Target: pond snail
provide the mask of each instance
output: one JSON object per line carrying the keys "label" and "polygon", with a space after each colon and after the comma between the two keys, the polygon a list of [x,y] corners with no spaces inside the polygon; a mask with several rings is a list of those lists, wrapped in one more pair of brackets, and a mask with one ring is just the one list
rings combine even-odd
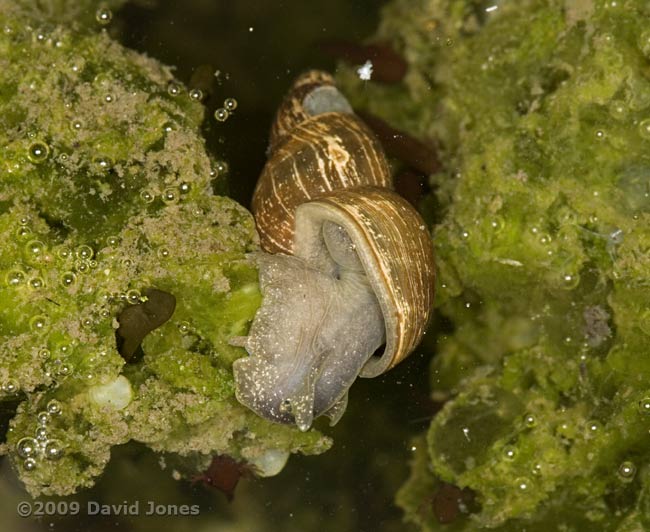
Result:
{"label": "pond snail", "polygon": [[388,165],[380,144],[351,108],[328,74],[310,71],[299,78],[281,106],[271,133],[269,158],[254,192],[253,209],[263,251],[255,254],[263,300],[247,336],[233,339],[231,343],[245,347],[250,356],[234,361],[237,400],[263,417],[277,422],[294,424],[307,431],[315,417],[326,414],[334,425],[346,409],[348,389],[357,377],[375,377],[396,365],[414,349],[422,338],[431,314],[434,291],[434,264],[431,238],[418,212],[393,191]]}

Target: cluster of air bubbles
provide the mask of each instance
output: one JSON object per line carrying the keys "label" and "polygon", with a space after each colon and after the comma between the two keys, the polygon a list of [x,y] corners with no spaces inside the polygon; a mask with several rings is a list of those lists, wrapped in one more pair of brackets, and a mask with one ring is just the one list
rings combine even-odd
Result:
{"label": "cluster of air bubbles", "polygon": [[62,457],[64,452],[62,443],[58,440],[50,437],[50,433],[48,427],[53,416],[57,416],[62,412],[61,404],[56,400],[52,400],[47,404],[46,409],[37,414],[37,421],[39,426],[36,429],[33,437],[24,437],[19,440],[16,445],[16,452],[19,457],[23,459],[23,467],[27,472],[36,469],[39,460],[44,459],[50,461],[57,461]]}
{"label": "cluster of air bubbles", "polygon": [[19,389],[19,385],[16,381],[12,379],[8,379],[0,385],[0,390],[3,394],[8,395],[12,395],[16,393]]}
{"label": "cluster of air bubbles", "polygon": [[26,281],[26,276],[25,272],[19,269],[13,269],[8,271],[5,277],[5,282],[7,286],[12,287],[16,287],[22,284]]}
{"label": "cluster of air bubbles", "polygon": [[96,21],[103,26],[107,25],[112,21],[113,15],[111,10],[107,6],[103,6],[98,8],[95,14]]}
{"label": "cluster of air bubbles", "polygon": [[235,98],[230,97],[225,99],[223,103],[223,107],[217,108],[214,113],[214,116],[217,121],[223,122],[227,120],[232,113],[237,109],[238,103]]}

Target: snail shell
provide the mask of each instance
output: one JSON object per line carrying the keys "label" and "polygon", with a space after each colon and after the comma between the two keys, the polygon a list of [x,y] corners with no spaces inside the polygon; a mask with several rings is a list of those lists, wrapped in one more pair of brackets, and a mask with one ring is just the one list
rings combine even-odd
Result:
{"label": "snail shell", "polygon": [[[330,243],[326,231],[328,222],[336,224],[349,238],[353,246],[352,252],[359,260],[382,310],[386,345],[382,353],[369,359],[361,371],[361,377],[375,377],[393,367],[405,358],[420,342],[431,317],[434,295],[434,261],[431,237],[421,216],[409,203],[394,192],[374,187],[363,187],[349,190],[340,190],[300,206],[296,214],[296,235],[293,255],[304,258],[308,264],[326,264],[330,259],[339,264],[343,260],[332,255],[333,245],[324,247],[322,243]],[[318,235],[322,230],[324,238]]]}
{"label": "snail shell", "polygon": [[[271,253],[283,252],[289,254],[293,253],[294,212],[299,205],[335,190],[367,186],[393,188],[389,169],[383,150],[373,134],[361,120],[350,112],[330,111],[332,105],[337,109],[345,107],[340,101],[348,102],[333,85],[325,85],[329,92],[324,95],[322,86],[314,87],[315,72],[300,78],[278,114],[272,134],[271,155],[264,168],[256,186],[252,202],[252,210],[256,221],[262,248]],[[305,88],[312,90],[303,95]],[[291,134],[285,133],[291,127]]]}
{"label": "snail shell", "polygon": [[[282,423],[296,423],[301,430],[308,430],[314,418],[324,413],[335,423],[345,411],[348,389],[358,376],[375,377],[402,361],[419,343],[430,319],[434,293],[434,267],[432,242],[423,219],[409,203],[390,190],[391,181],[385,156],[374,136],[356,116],[340,109],[342,97],[324,73],[321,86],[310,82],[320,77],[315,72],[299,78],[273,129],[272,152],[255,190],[253,209],[264,253],[256,254],[263,300],[247,336],[231,342],[245,347],[250,356],[236,360],[233,366],[238,400],[265,418]],[[328,102],[334,102],[335,111],[330,110]]]}

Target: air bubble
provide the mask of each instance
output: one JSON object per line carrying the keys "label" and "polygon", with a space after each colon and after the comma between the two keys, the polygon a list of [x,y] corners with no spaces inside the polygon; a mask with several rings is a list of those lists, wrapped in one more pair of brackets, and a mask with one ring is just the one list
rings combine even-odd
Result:
{"label": "air bubble", "polygon": [[201,101],[203,98],[203,92],[199,89],[193,89],[189,91],[189,96],[192,100],[197,101]]}
{"label": "air bubble", "polygon": [[126,298],[129,304],[136,304],[140,302],[141,297],[141,293],[137,290],[135,289],[131,289],[126,292]]}
{"label": "air bubble", "polygon": [[179,190],[181,194],[186,194],[190,192],[191,188],[191,184],[187,182],[182,182],[179,186]]}
{"label": "air bubble", "polygon": [[14,287],[19,285],[25,282],[26,277],[24,272],[20,270],[10,270],[5,277],[5,281],[8,286]]}
{"label": "air bubble", "polygon": [[44,450],[44,454],[46,459],[54,461],[60,459],[63,455],[63,451],[62,446],[60,442],[56,440],[50,440],[46,445]]}
{"label": "air bubble", "polygon": [[595,437],[601,430],[602,427],[599,421],[591,421],[587,423],[586,428],[586,437],[589,438]]}
{"label": "air bubble", "polygon": [[227,109],[223,108],[219,108],[214,111],[214,116],[217,121],[224,122],[228,119],[229,115],[229,113]]}
{"label": "air bubble", "polygon": [[517,453],[515,448],[511,446],[506,446],[503,451],[504,457],[509,460],[514,460],[514,457],[515,459]]}
{"label": "air bubble", "polygon": [[621,463],[618,469],[618,475],[621,480],[625,482],[629,482],[632,481],[636,473],[636,467],[633,462],[629,461],[625,461]]}
{"label": "air bubble", "polygon": [[61,285],[64,287],[68,287],[74,284],[76,280],[76,274],[72,272],[65,272],[61,277]]}
{"label": "air bubble", "polygon": [[602,130],[597,130],[595,133],[596,138],[599,140],[601,140],[605,138],[605,132]]}
{"label": "air bubble", "polygon": [[43,426],[36,428],[35,435],[35,439],[42,442],[47,440],[48,438],[47,428]]}
{"label": "air bubble", "polygon": [[32,471],[36,469],[37,461],[33,458],[28,458],[24,460],[23,464],[23,468],[27,471]]}
{"label": "air bubble", "polygon": [[524,423],[526,427],[531,428],[535,426],[536,426],[537,422],[535,418],[532,414],[526,414],[524,417]]}
{"label": "air bubble", "polygon": [[18,238],[23,238],[27,236],[31,235],[32,231],[29,227],[19,227],[16,232],[16,236],[20,237]]}
{"label": "air bubble", "polygon": [[29,287],[32,289],[39,289],[44,287],[44,280],[40,277],[34,277],[29,280]]}
{"label": "air bubble", "polygon": [[68,248],[64,247],[60,247],[57,252],[57,256],[61,259],[65,260],[69,258],[71,256],[71,252]]}
{"label": "air bubble", "polygon": [[577,287],[580,281],[580,277],[579,274],[574,274],[566,273],[561,275],[561,287],[567,290],[571,290]]}
{"label": "air bubble", "polygon": [[220,160],[222,161],[217,161],[215,164],[215,168],[218,173],[218,175],[223,175],[227,173],[229,169],[229,165],[226,161]]}
{"label": "air bubble", "polygon": [[76,252],[76,256],[81,259],[84,260],[88,260],[92,258],[94,253],[93,249],[90,246],[86,245],[82,245],[77,248]]}
{"label": "air bubble", "polygon": [[609,108],[609,113],[614,119],[619,120],[624,120],[628,114],[628,110],[626,106],[621,100],[615,100],[610,103]]}
{"label": "air bubble", "polygon": [[167,91],[170,96],[177,96],[181,93],[181,89],[180,85],[175,82],[171,82],[170,81],[167,87]]}
{"label": "air bubble", "polygon": [[141,191],[140,196],[146,203],[151,203],[154,199],[154,195],[150,192],[146,190],[142,190],[144,191]]}
{"label": "air bubble", "polygon": [[58,370],[58,374],[62,376],[69,376],[72,372],[72,368],[70,365],[66,364],[62,364]]}
{"label": "air bubble", "polygon": [[178,324],[178,328],[181,334],[185,335],[189,333],[190,331],[190,325],[187,321],[183,321]]}
{"label": "air bubble", "polygon": [[645,139],[650,140],[650,119],[645,119],[639,123],[639,134]]}
{"label": "air bubble", "polygon": [[44,426],[47,425],[50,420],[50,416],[48,412],[44,411],[42,411],[37,414],[37,421],[40,425]]}
{"label": "air bubble", "polygon": [[39,164],[44,162],[48,158],[49,154],[49,148],[47,144],[39,141],[34,143],[29,146],[28,153],[28,157],[31,162],[35,164]]}
{"label": "air bubble", "polygon": [[35,439],[28,437],[24,437],[18,441],[16,447],[16,451],[18,455],[22,458],[28,458],[36,454],[37,447],[37,443]]}
{"label": "air bubble", "polygon": [[48,402],[46,409],[47,408],[47,413],[54,415],[60,414],[62,410],[61,404],[58,400],[54,399],[53,399]]}
{"label": "air bubble", "polygon": [[645,415],[650,415],[650,397],[646,397],[641,400],[638,405],[639,411],[641,413]]}
{"label": "air bubble", "polygon": [[515,480],[515,484],[518,489],[522,491],[525,491],[529,489],[529,483],[528,479],[522,477]]}
{"label": "air bubble", "polygon": [[165,259],[169,257],[170,256],[170,252],[168,248],[164,247],[157,249],[157,256],[162,259]]}
{"label": "air bubble", "polygon": [[70,129],[73,131],[79,131],[83,128],[83,124],[81,120],[75,119],[70,122]]}
{"label": "air bubble", "polygon": [[113,165],[113,161],[110,158],[106,157],[98,157],[94,159],[93,158],[93,162],[100,170],[104,171],[108,171]]}
{"label": "air bubble", "polygon": [[42,360],[46,360],[50,358],[51,354],[51,353],[48,348],[43,348],[39,350],[38,355]]}
{"label": "air bubble", "polygon": [[167,188],[169,189],[165,189],[162,195],[162,199],[164,203],[168,204],[172,204],[177,202],[178,198],[176,190],[171,188]]}
{"label": "air bubble", "polygon": [[27,243],[25,247],[25,251],[31,255],[36,256],[40,256],[45,250],[45,244],[38,240],[33,240]]}
{"label": "air bubble", "polygon": [[232,98],[226,98],[224,101],[224,108],[230,113],[237,109],[238,103],[236,99],[231,97]]}
{"label": "air bubble", "polygon": [[30,328],[33,332],[40,333],[44,332],[47,328],[48,324],[47,317],[43,315],[38,315],[31,318],[30,322]]}
{"label": "air bubble", "polygon": [[95,16],[96,20],[99,24],[103,26],[108,25],[112,21],[113,15],[111,10],[107,7],[104,6],[97,9]]}
{"label": "air bubble", "polygon": [[110,236],[106,238],[106,242],[107,246],[112,247],[116,247],[119,243],[119,237],[115,236]]}
{"label": "air bubble", "polygon": [[106,103],[110,103],[113,102],[114,98],[113,95],[109,94],[107,94],[106,96],[105,94],[104,100]]}

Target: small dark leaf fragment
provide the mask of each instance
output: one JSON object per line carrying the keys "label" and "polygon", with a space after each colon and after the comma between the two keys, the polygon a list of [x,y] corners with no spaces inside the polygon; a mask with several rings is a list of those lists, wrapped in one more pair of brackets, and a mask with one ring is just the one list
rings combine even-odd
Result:
{"label": "small dark leaf fragment", "polygon": [[192,482],[201,482],[206,486],[214,488],[224,493],[229,501],[233,500],[235,490],[240,478],[251,475],[251,468],[244,462],[238,462],[226,455],[215,455],[208,469],[193,478]]}
{"label": "small dark leaf fragment", "polygon": [[125,360],[132,361],[134,355],[138,354],[136,359],[143,355],[140,346],[147,334],[159,327],[169,320],[174,312],[176,304],[176,297],[167,292],[153,288],[149,288],[142,291],[147,301],[124,308],[117,318],[120,325],[116,332],[118,350]]}
{"label": "small dark leaf fragment", "polygon": [[460,513],[469,513],[468,506],[472,505],[474,501],[474,494],[470,489],[466,488],[462,489],[452,484],[443,482],[433,496],[432,505],[434,514],[441,524],[448,524],[453,522],[458,518]]}

